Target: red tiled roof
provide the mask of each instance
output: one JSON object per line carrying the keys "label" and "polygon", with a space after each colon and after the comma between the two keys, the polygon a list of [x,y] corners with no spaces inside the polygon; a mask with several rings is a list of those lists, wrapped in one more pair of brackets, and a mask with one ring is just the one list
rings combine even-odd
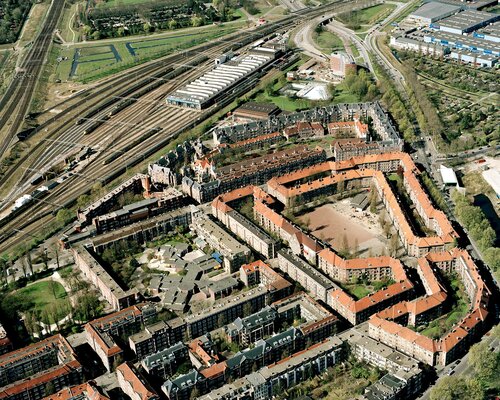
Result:
{"label": "red tiled roof", "polygon": [[121,373],[125,381],[127,381],[132,387],[135,393],[139,395],[142,400],[147,400],[153,398],[158,398],[158,396],[145,380],[140,377],[131,363],[125,362],[117,367],[117,373]]}

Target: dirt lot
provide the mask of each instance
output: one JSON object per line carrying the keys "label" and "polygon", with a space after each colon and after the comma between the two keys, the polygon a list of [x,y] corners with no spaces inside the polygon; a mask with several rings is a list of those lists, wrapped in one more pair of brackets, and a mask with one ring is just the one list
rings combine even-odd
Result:
{"label": "dirt lot", "polygon": [[354,249],[357,239],[359,246],[359,255],[362,257],[382,255],[383,250],[387,248],[387,244],[381,227],[378,221],[378,216],[367,211],[357,211],[351,204],[350,199],[345,199],[339,202],[326,204],[300,217],[301,221],[308,224],[311,233],[318,238],[329,242],[335,250],[342,250],[344,234],[346,235],[350,249]]}

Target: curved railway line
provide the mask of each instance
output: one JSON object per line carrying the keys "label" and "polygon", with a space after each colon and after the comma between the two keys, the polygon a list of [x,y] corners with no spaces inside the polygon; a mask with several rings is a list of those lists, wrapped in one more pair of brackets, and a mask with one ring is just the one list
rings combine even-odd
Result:
{"label": "curved railway line", "polygon": [[[144,65],[139,66],[99,84],[80,93],[74,97],[58,104],[60,105],[72,103],[60,113],[52,117],[37,128],[35,135],[41,132],[49,131],[42,141],[35,144],[29,149],[29,153],[25,154],[14,162],[0,177],[0,186],[9,187],[18,186],[18,182],[12,180],[14,171],[26,168],[25,163],[31,159],[37,159],[46,145],[43,141],[47,141],[55,143],[60,142],[60,134],[66,129],[72,129],[76,119],[81,117],[81,108],[93,110],[104,108],[102,104],[109,103],[113,105],[121,98],[131,96],[131,87],[142,88],[160,77],[166,71],[172,68],[170,66],[188,62],[203,54],[217,54],[225,51],[242,42],[241,33],[231,34],[224,38],[219,38],[208,44],[199,45],[181,53],[167,56]],[[272,32],[272,26],[253,32],[246,32],[247,36],[252,40]],[[291,21],[281,21],[271,25],[277,27],[289,24],[297,17],[293,17]],[[14,194],[11,193],[7,200],[11,199]],[[21,179],[27,178],[25,173]],[[91,118],[95,120],[96,113]],[[86,127],[91,123],[81,125]],[[102,112],[101,116],[106,115]]]}
{"label": "curved railway line", "polygon": [[17,73],[0,101],[0,127],[6,127],[7,122],[14,116],[12,123],[4,132],[5,136],[0,143],[0,157],[2,157],[22,124],[29,107],[42,68],[52,40],[52,35],[60,18],[64,6],[65,0],[54,0],[46,17],[45,22],[39,34],[34,40],[25,60],[21,63],[20,67],[21,71]]}
{"label": "curved railway line", "polygon": [[[0,236],[3,240],[0,244],[0,252],[4,252],[40,231],[53,219],[53,212],[62,207],[69,206],[82,194],[87,193],[94,182],[108,183],[124,172],[128,166],[134,165],[153,154],[184,130],[196,125],[213,113],[211,109],[201,112],[164,105],[159,101],[170,91],[199,75],[201,71],[195,68],[191,71],[186,71],[178,79],[169,81],[141,97],[134,103],[108,120],[88,136],[82,133],[86,124],[74,126],[69,120],[62,126],[74,128],[64,131],[60,127],[58,132],[62,131],[59,135],[49,134],[45,139],[59,144],[46,146],[46,142],[37,147],[39,157],[45,147],[49,150],[44,159],[48,159],[66,141],[71,146],[79,139],[83,143],[101,144],[103,150],[78,174],[72,176],[56,187],[44,198],[9,221],[0,223]],[[330,4],[295,14],[285,20],[270,24],[265,29],[252,34],[249,40],[242,44],[241,34],[231,41],[240,48],[255,40],[255,35],[266,36],[280,29],[287,29],[304,21],[303,17],[322,13],[325,8],[335,6],[335,2]],[[229,40],[219,41],[207,49],[206,55],[215,55],[232,47],[227,44]],[[101,115],[108,112],[116,102],[111,102],[107,108],[100,110],[95,116]],[[130,157],[130,150],[139,155]],[[42,164],[33,162],[29,165],[38,166]],[[145,137],[145,132],[151,132],[150,137]],[[124,99],[118,95],[117,102]],[[179,55],[168,57],[174,60]],[[124,83],[124,88],[131,83]],[[143,105],[149,102],[150,106]],[[162,107],[155,106],[161,103]],[[28,161],[28,156],[23,161]],[[164,129],[153,129],[159,127]]]}

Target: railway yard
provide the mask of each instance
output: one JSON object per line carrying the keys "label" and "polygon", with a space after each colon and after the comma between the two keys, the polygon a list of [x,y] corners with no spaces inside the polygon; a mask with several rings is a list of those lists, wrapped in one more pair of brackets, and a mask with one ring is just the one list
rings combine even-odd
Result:
{"label": "railway yard", "polygon": [[[423,0],[243,0],[239,1],[141,0],[83,1],[41,0],[46,12],[29,27],[30,15],[20,16],[14,0],[5,18],[26,23],[6,33],[0,4],[0,35],[14,37],[14,30],[34,32],[30,42],[22,35],[0,48],[0,76],[8,77],[0,99],[0,400],[463,400],[492,400],[500,396],[500,251],[500,186],[497,92],[498,65],[485,65],[443,52],[439,60],[408,36],[415,30],[439,38],[470,14],[479,22],[460,33],[474,43],[497,37],[499,20],[493,1]],[[454,98],[455,119],[438,107],[441,94]],[[483,136],[480,147],[469,149],[469,135],[474,123]],[[444,133],[445,117],[462,136]]]}

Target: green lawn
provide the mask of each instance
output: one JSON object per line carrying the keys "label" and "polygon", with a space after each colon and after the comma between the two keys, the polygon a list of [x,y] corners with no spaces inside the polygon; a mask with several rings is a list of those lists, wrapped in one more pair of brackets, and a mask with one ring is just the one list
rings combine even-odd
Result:
{"label": "green lawn", "polygon": [[68,296],[63,286],[58,282],[53,281],[54,291],[51,289],[49,281],[41,281],[25,287],[17,291],[14,295],[21,297],[25,299],[29,299],[33,304],[35,308],[42,309],[49,305],[49,304],[56,303],[61,299],[64,299]]}
{"label": "green lawn", "polygon": [[343,43],[341,39],[336,35],[331,32],[325,30],[320,33],[314,35],[314,40],[320,50],[327,54],[329,54],[336,50],[340,50],[344,49]]}
{"label": "green lawn", "polygon": [[296,99],[290,98],[286,96],[269,96],[265,93],[261,92],[253,99],[257,102],[273,103],[282,110],[291,112],[310,107],[311,102],[309,100],[301,99]]}
{"label": "green lawn", "polygon": [[342,284],[342,289],[357,300],[358,300],[367,296],[371,293],[374,292],[365,285],[361,284]]}
{"label": "green lawn", "polygon": [[385,4],[380,4],[360,10],[357,10],[340,14],[337,18],[348,26],[353,27],[358,31],[363,31],[367,29],[364,29],[379,22],[388,16],[396,7],[394,4],[383,3]]}
{"label": "green lawn", "polygon": [[[197,29],[184,29],[172,32],[167,35],[152,35],[146,39],[123,38],[122,40],[103,43],[98,41],[94,42],[81,43],[71,46],[57,46],[59,56],[63,59],[55,65],[55,77],[63,81],[73,80],[87,82],[95,80],[131,67],[138,64],[198,45],[234,32],[245,24],[244,20],[229,24],[217,26],[212,25]],[[80,51],[76,68],[72,75],[72,68],[76,51]],[[116,52],[119,59],[114,55],[113,48]]]}
{"label": "green lawn", "polygon": [[360,101],[361,99],[355,94],[351,93],[342,83],[338,85],[336,85],[336,89],[334,99],[333,97],[332,102],[336,104],[345,103],[355,103]]}
{"label": "green lawn", "polygon": [[0,53],[0,72],[4,66],[5,65],[10,53],[9,51],[5,51]]}
{"label": "green lawn", "polygon": [[3,300],[2,305],[3,312],[10,314],[14,312],[28,313],[32,313],[36,319],[48,323],[53,323],[65,317],[69,311],[69,307],[67,294],[63,286],[59,283],[55,281],[39,281],[16,291],[10,294]]}
{"label": "green lawn", "polygon": [[352,53],[355,58],[359,57],[360,55],[358,48],[357,49],[356,45],[352,44],[350,46]]}

